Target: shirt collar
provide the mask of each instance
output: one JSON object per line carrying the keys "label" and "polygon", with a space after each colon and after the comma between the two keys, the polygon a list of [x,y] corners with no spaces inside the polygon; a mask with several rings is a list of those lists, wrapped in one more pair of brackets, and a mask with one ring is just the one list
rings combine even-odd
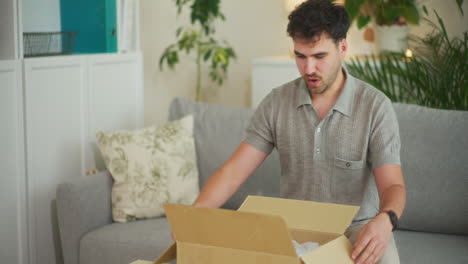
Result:
{"label": "shirt collar", "polygon": [[312,103],[309,90],[306,83],[302,77],[301,76],[298,88],[298,92],[296,100],[296,108],[298,108],[303,105],[312,105]]}
{"label": "shirt collar", "polygon": [[[344,74],[346,78],[344,86],[335,104],[332,109],[340,112],[345,115],[349,117],[351,115],[353,106],[354,99],[355,81],[354,77],[349,74],[344,66],[342,68]],[[299,86],[298,85],[299,91],[296,103],[297,108],[303,105],[312,105],[312,103],[310,95],[309,90],[305,81],[301,78]]]}

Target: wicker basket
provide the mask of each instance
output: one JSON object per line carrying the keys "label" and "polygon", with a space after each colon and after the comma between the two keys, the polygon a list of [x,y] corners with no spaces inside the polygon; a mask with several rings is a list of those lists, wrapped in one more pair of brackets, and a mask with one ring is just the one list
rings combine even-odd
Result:
{"label": "wicker basket", "polygon": [[71,54],[73,50],[74,43],[77,32],[30,32],[26,33],[23,33],[23,39],[24,57],[46,56],[57,55]]}

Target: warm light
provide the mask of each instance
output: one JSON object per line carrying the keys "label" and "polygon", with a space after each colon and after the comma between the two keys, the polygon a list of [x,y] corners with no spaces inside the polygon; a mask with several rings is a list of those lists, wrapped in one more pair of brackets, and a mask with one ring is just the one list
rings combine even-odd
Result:
{"label": "warm light", "polygon": [[306,0],[285,0],[285,8],[288,13],[292,12],[295,8],[297,6]]}
{"label": "warm light", "polygon": [[407,49],[405,53],[405,56],[408,58],[412,58],[413,56],[413,54],[411,50],[409,49]]}

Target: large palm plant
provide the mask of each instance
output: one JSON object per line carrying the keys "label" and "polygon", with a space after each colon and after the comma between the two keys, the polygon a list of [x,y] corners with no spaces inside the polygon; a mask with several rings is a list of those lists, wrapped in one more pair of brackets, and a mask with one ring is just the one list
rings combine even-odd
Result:
{"label": "large palm plant", "polygon": [[462,37],[449,38],[443,21],[435,11],[438,21],[438,25],[426,20],[433,28],[432,32],[423,37],[411,36],[410,41],[410,46],[413,51],[413,57],[407,57],[404,52],[385,53],[377,56],[373,55],[352,59],[347,68],[351,74],[370,83],[385,93],[392,101],[410,103],[436,108],[463,110],[468,110],[468,33],[464,32]]}

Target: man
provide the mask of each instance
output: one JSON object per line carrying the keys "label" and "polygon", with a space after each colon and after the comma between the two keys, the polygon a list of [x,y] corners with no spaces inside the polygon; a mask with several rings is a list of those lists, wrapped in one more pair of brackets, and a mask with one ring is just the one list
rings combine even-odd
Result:
{"label": "man", "polygon": [[[289,15],[288,33],[293,40],[297,66],[302,77],[273,90],[262,102],[251,119],[245,139],[226,163],[211,176],[193,205],[199,207],[220,207],[267,157],[274,147],[278,149],[282,169],[281,173],[280,192],[282,197],[333,203],[360,205],[361,209],[346,232],[354,246],[352,257],[356,263],[400,263],[392,233],[397,220],[403,213],[406,197],[405,187],[400,165],[400,144],[397,120],[390,101],[386,96],[369,85],[350,76],[341,65],[347,50],[346,34],[350,23],[346,9],[327,0],[310,0],[300,5]],[[372,204],[377,200],[374,187],[377,187],[380,206]]]}

